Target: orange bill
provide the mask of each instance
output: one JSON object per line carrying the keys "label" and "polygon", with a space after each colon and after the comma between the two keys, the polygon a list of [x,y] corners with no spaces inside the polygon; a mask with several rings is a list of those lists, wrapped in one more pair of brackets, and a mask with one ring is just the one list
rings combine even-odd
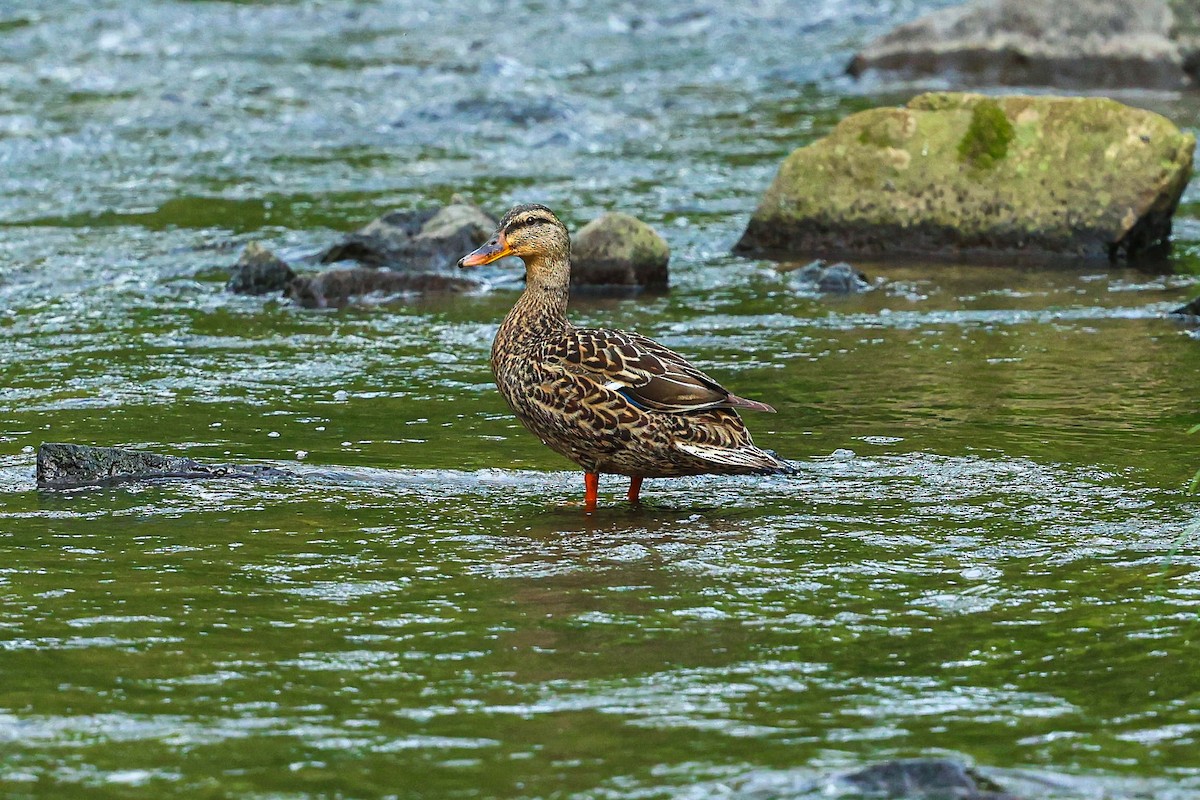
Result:
{"label": "orange bill", "polygon": [[479,266],[491,263],[512,253],[503,233],[500,232],[486,243],[460,260],[459,268]]}

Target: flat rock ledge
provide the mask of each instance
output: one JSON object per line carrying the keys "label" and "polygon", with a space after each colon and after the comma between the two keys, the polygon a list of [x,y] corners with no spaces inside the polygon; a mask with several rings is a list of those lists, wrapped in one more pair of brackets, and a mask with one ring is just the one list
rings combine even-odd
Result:
{"label": "flat rock ledge", "polygon": [[1013,256],[1088,259],[1132,258],[1161,251],[1171,232],[1171,219],[1191,173],[1195,139],[1162,116],[1108,99],[1018,95],[997,97],[961,93],[928,93],[917,96],[904,107],[871,109],[843,119],[829,136],[793,152],[784,162],[734,249],[737,253],[772,257],[861,256],[931,256],[982,260]]}
{"label": "flat rock ledge", "polygon": [[1027,0],[978,0],[939,10],[899,26],[867,44],[852,60],[847,71],[856,77],[874,73],[887,80],[915,80],[937,77],[972,86],[1042,86],[1076,90],[1140,88],[1175,91],[1196,85],[1196,3],[1185,0],[1059,0],[1053,3],[1032,3]]}
{"label": "flat rock ledge", "polygon": [[146,451],[115,447],[99,447],[66,443],[43,443],[38,449],[36,459],[36,481],[38,487],[59,489],[143,479],[168,478],[200,479],[215,478],[256,479],[291,476],[286,471],[260,465],[242,466],[223,464],[208,464],[181,457],[160,455]]}

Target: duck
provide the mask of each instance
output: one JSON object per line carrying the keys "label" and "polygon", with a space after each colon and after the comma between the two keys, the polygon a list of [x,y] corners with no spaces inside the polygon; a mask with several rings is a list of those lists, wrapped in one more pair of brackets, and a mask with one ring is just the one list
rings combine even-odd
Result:
{"label": "duck", "polygon": [[568,229],[548,206],[532,203],[514,206],[504,215],[491,239],[459,260],[459,268],[478,267],[512,255],[524,262],[526,282],[523,292],[499,326],[491,348],[490,363],[496,385],[517,419],[546,445],[584,470],[585,508],[591,512],[597,507],[600,475],[609,474],[630,477],[627,501],[637,506],[644,479],[703,475],[775,474],[789,471],[787,462],[756,446],[738,411],[775,412],[770,405],[733,394],[673,350],[635,332],[601,328],[577,328],[566,319],[571,277],[571,243]]}

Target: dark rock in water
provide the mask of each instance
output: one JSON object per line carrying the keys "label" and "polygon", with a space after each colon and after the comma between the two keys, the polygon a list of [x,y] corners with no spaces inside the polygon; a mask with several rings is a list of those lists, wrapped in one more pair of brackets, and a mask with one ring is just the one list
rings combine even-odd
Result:
{"label": "dark rock in water", "polygon": [[497,223],[477,206],[455,194],[450,204],[440,209],[388,212],[319,255],[321,264],[355,259],[362,267],[329,270],[315,275],[295,277],[284,288],[286,296],[306,307],[319,308],[344,305],[353,298],[375,293],[390,294],[425,292],[462,292],[478,288],[483,284],[457,275],[456,263],[463,254],[475,249],[490,237]]}
{"label": "dark rock in water", "polygon": [[870,287],[865,274],[846,262],[830,264],[819,259],[791,273],[793,280],[810,286],[819,292],[834,294],[851,294],[868,290]]}
{"label": "dark rock in water", "polygon": [[1200,295],[1179,308],[1173,309],[1169,314],[1174,315],[1183,316],[1187,317],[1200,318]]}
{"label": "dark rock in water", "polygon": [[[414,117],[419,120],[437,122],[452,121],[457,124],[474,124],[503,122],[528,128],[537,125],[549,125],[569,120],[575,113],[571,105],[553,96],[547,96],[540,92],[529,94],[521,92],[506,91],[498,95],[480,96],[461,99],[448,104],[442,99],[415,110]],[[500,77],[505,68],[489,69],[484,65],[483,70],[491,73],[493,77]],[[403,119],[396,122],[399,127],[405,127],[411,120]],[[511,89],[511,83],[520,83],[509,79],[507,89]]]}
{"label": "dark rock in water", "polygon": [[228,291],[239,294],[264,294],[283,291],[296,276],[290,266],[273,253],[256,242],[251,242],[245,248],[232,270],[232,274],[225,287]]}
{"label": "dark rock in water", "polygon": [[1191,173],[1195,138],[1160,115],[1099,97],[1001,96],[955,93],[930,93],[917,96],[904,107],[870,109],[843,119],[830,135],[794,152],[784,161],[735,248],[737,252],[773,256],[872,255],[877,257],[911,255],[988,260],[1000,255],[1048,259],[1130,259],[1162,252],[1171,230],[1171,220]]}
{"label": "dark rock in water", "polygon": [[448,112],[434,109],[427,110],[422,114],[428,118],[464,120],[479,122],[501,120],[525,126],[530,126],[568,120],[572,113],[571,107],[553,97],[535,96],[529,97],[478,98],[458,101],[453,104]]}
{"label": "dark rock in water", "polygon": [[607,285],[664,288],[668,282],[669,247],[659,234],[649,225],[627,214],[616,212],[603,215],[580,229],[572,240],[572,283],[580,285]]}
{"label": "dark rock in water", "polygon": [[1001,787],[958,762],[946,759],[902,759],[877,764],[858,771],[838,776],[834,779],[835,788],[877,797],[900,798],[924,798],[928,800],[1008,800],[1013,797]]}
{"label": "dark rock in water", "polygon": [[159,455],[145,451],[113,447],[97,447],[64,443],[43,443],[38,450],[36,460],[36,480],[39,488],[67,488],[118,481],[154,478],[262,478],[291,476],[286,471],[264,466],[243,466],[201,463],[188,458]]}
{"label": "dark rock in water", "polygon": [[351,298],[375,293],[386,294],[396,294],[412,292],[463,292],[478,288],[482,285],[469,279],[433,272],[398,272],[393,270],[360,267],[330,270],[311,276],[296,277],[287,288],[286,295],[304,307],[313,308],[335,307],[345,305]]}
{"label": "dark rock in water", "polygon": [[1179,37],[1180,27],[1171,6],[1187,8],[1195,3],[1163,0],[1059,0],[1053,3],[1032,3],[1027,0],[979,0],[942,9],[899,27],[870,43],[852,59],[848,72],[857,76],[871,71],[903,80],[948,75],[970,86],[1043,86],[1077,89],[1144,88],[1178,90],[1191,84],[1186,55],[1194,49]]}
{"label": "dark rock in water", "polygon": [[455,194],[450,204],[439,210],[405,211],[392,211],[373,221],[318,256],[322,264],[354,259],[365,266],[390,266],[421,271],[452,270],[461,256],[486,242],[496,228],[497,222],[475,205]]}

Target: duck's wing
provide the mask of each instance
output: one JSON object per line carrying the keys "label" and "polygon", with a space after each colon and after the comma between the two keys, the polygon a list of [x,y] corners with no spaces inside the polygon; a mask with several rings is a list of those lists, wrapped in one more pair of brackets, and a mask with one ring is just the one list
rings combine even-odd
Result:
{"label": "duck's wing", "polygon": [[638,407],[663,412],[681,413],[723,408],[737,408],[774,412],[773,408],[765,404],[736,396],[686,361],[683,356],[639,334],[607,329],[571,329],[555,343],[554,354],[569,371],[587,376],[616,392]]}

